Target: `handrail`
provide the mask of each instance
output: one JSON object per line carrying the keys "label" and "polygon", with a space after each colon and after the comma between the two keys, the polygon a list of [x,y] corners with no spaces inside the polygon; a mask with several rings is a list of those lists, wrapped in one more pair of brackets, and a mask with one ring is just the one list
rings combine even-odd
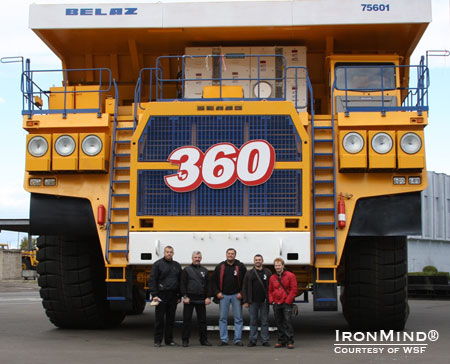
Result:
{"label": "handrail", "polygon": [[[335,69],[334,80],[332,87],[332,113],[336,113],[335,106],[335,91],[344,91],[344,111],[347,115],[351,112],[380,112],[383,114],[390,111],[416,111],[420,114],[424,111],[428,111],[428,89],[430,85],[429,75],[429,71],[422,58],[419,65],[363,65],[341,66]],[[383,77],[383,69],[394,69],[395,75],[398,69],[416,69],[417,73],[417,78],[415,87],[399,87],[395,86],[391,87],[386,82]],[[373,69],[377,67],[380,71],[379,79],[371,80],[379,84],[370,86],[368,83],[363,86],[358,86],[349,81],[351,70],[363,70],[368,68]],[[371,96],[381,96],[381,106],[350,106],[351,97],[356,97],[355,92],[368,93],[372,93]],[[389,96],[385,93],[397,91],[407,91],[402,101],[401,105],[389,106],[387,101]],[[337,72],[339,69],[344,70],[344,79],[340,81],[345,85],[338,87],[338,77]],[[352,91],[352,95],[348,94]]]}
{"label": "handrail", "polygon": [[[144,110],[141,104],[142,92],[142,76],[144,72],[149,72],[149,102],[151,102],[153,97],[153,73],[155,73],[155,80],[158,81],[158,74],[161,70],[154,68],[142,68],[139,73],[138,81],[137,81],[134,94],[134,126],[136,129],[137,122],[138,106],[140,110]],[[155,82],[156,88],[156,97],[157,101],[159,98],[158,96],[160,91],[162,97],[162,87],[160,87],[158,82]]]}
{"label": "handrail", "polygon": [[[251,96],[245,95],[243,99],[247,101],[276,100],[287,100],[288,86],[287,80],[291,80],[295,99],[294,103],[297,110],[300,111],[305,110],[308,105],[308,96],[303,104],[299,104],[298,96],[300,91],[300,82],[305,82],[307,90],[304,91],[312,93],[312,89],[307,68],[303,66],[286,66],[286,58],[282,55],[272,55],[268,54],[260,55],[232,55],[194,55],[172,56],[162,56],[157,58],[155,68],[145,68],[141,69],[135,89],[135,98],[134,102],[135,114],[135,123],[136,121],[138,108],[143,109],[141,104],[142,100],[142,89],[144,85],[143,72],[149,72],[148,83],[144,84],[149,87],[149,101],[151,101],[153,96],[153,85],[156,85],[156,90],[155,101],[204,101],[205,99],[197,97],[187,97],[185,92],[187,84],[195,82],[201,82],[213,86],[219,86],[219,93],[218,98],[207,98],[211,101],[224,100],[230,100],[224,97],[222,85],[233,83],[239,84],[246,83],[253,86],[251,92],[255,91],[256,95]],[[241,58],[247,58],[255,58],[258,65],[256,77],[222,77],[227,70],[226,63],[226,59]],[[196,78],[186,78],[186,60],[196,58],[205,59],[205,67],[210,71],[213,63],[216,63],[217,72],[211,72],[213,77],[205,77],[200,80]],[[271,75],[270,77],[262,76],[261,63],[262,58],[266,60],[271,57],[278,57],[282,62],[282,75]],[[164,61],[168,59],[176,59],[181,69],[178,73],[176,78],[164,78]],[[163,86],[169,84],[177,84],[177,98],[167,97],[163,94]],[[270,95],[261,95],[261,82],[265,82],[271,84],[272,88]],[[233,98],[234,101],[240,98]]]}
{"label": "handrail", "polygon": [[113,78],[113,83],[115,91],[114,115],[113,118],[113,126],[112,147],[110,153],[110,169],[109,186],[108,209],[107,228],[107,232],[105,252],[105,258],[108,264],[110,263],[109,257],[110,235],[111,224],[112,214],[112,193],[114,174],[115,159],[116,133],[118,117],[119,93],[116,81]]}
{"label": "handrail", "polygon": [[[31,118],[33,114],[49,114],[62,113],[64,118],[69,113],[96,113],[100,118],[101,114],[101,106],[102,94],[110,91],[112,87],[112,71],[108,68],[91,68],[69,69],[45,70],[30,70],[30,63],[27,58],[25,68],[22,73],[21,84],[21,91],[23,95],[23,109],[22,114],[27,115]],[[98,72],[98,81],[99,79],[98,89],[92,90],[68,90],[68,74],[71,72],[86,72],[84,71]],[[98,93],[98,108],[81,109],[67,108],[67,96],[78,92],[89,93]],[[51,90],[45,90],[38,85],[33,79],[36,74],[52,73],[55,72],[63,72],[63,80],[64,89],[60,91]],[[50,107],[44,108],[45,105],[49,106],[49,94],[64,94],[63,109],[50,109]],[[36,103],[34,97],[38,97],[42,102]],[[104,86],[104,72],[107,72],[106,80]],[[46,103],[44,102],[43,98],[45,99]]]}

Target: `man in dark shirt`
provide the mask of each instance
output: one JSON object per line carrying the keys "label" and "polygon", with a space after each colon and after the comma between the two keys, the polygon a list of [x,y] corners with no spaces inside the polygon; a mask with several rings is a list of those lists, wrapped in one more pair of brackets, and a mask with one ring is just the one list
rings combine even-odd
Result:
{"label": "man in dark shirt", "polygon": [[229,338],[228,335],[228,315],[230,304],[232,305],[234,320],[234,344],[238,346],[243,346],[242,341],[242,330],[243,326],[242,311],[242,297],[241,290],[246,272],[246,268],[240,261],[235,259],[236,255],[236,250],[230,247],[226,252],[226,260],[216,266],[212,279],[214,296],[220,301],[220,316],[219,321],[220,337],[221,341],[220,346],[228,345]]}
{"label": "man in dark shirt", "polygon": [[165,344],[169,346],[178,346],[173,340],[173,329],[177,305],[180,301],[180,293],[179,284],[181,272],[181,267],[179,263],[173,260],[174,250],[171,246],[164,247],[164,257],[155,262],[152,267],[150,278],[150,289],[153,299],[152,305],[156,305],[155,310],[155,328],[154,343],[155,347],[160,347],[164,335]]}
{"label": "man in dark shirt", "polygon": [[182,270],[180,284],[180,290],[183,297],[184,306],[183,311],[183,331],[182,333],[183,347],[189,346],[189,340],[191,332],[193,310],[195,307],[199,329],[200,344],[204,346],[211,346],[207,339],[206,314],[206,305],[211,304],[210,293],[210,285],[209,273],[206,268],[200,265],[202,259],[202,255],[200,251],[194,251],[192,255],[192,264]]}
{"label": "man in dark shirt", "polygon": [[254,256],[254,268],[249,271],[244,278],[242,294],[243,294],[243,303],[246,308],[250,307],[250,324],[249,347],[257,346],[256,345],[258,334],[258,320],[261,319],[261,337],[263,346],[270,346],[269,341],[269,333],[268,316],[269,312],[268,291],[268,285],[269,279],[272,274],[270,270],[263,267],[263,259],[262,255],[258,254]]}

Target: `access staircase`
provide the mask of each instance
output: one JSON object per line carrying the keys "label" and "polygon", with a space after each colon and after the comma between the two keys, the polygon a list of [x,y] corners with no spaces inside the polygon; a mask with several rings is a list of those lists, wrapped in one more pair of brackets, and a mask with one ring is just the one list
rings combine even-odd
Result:
{"label": "access staircase", "polygon": [[314,276],[314,310],[337,310],[337,282],[336,278],[337,258],[336,215],[336,169],[334,123],[331,116],[316,115],[314,118],[312,134],[313,142],[313,234],[315,271]]}
{"label": "access staircase", "polygon": [[129,243],[129,218],[130,196],[130,166],[131,138],[135,128],[133,115],[131,106],[116,107],[113,130],[110,173],[110,180],[109,203],[107,226],[106,258],[107,262],[107,282],[126,282],[126,268],[128,263]]}

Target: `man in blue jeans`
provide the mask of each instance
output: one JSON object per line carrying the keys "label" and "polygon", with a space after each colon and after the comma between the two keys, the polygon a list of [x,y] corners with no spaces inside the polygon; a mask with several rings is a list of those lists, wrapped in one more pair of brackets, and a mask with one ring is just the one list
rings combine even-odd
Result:
{"label": "man in blue jeans", "polygon": [[243,346],[242,339],[242,329],[243,325],[242,312],[242,296],[241,292],[244,278],[246,273],[246,268],[239,260],[235,259],[236,255],[236,250],[230,247],[226,252],[226,261],[219,263],[216,267],[212,279],[214,297],[219,300],[220,308],[220,316],[219,320],[220,336],[221,341],[219,346],[223,346],[228,345],[229,340],[228,333],[228,316],[230,304],[232,305],[234,320],[234,344],[238,346]]}
{"label": "man in blue jeans", "polygon": [[269,340],[269,331],[268,318],[269,310],[268,291],[269,279],[272,273],[269,269],[263,267],[263,259],[262,255],[258,254],[254,256],[254,268],[248,271],[244,279],[242,291],[244,307],[250,308],[250,331],[248,347],[252,347],[256,346],[258,334],[258,321],[261,320],[261,335],[262,345],[266,347],[270,347]]}

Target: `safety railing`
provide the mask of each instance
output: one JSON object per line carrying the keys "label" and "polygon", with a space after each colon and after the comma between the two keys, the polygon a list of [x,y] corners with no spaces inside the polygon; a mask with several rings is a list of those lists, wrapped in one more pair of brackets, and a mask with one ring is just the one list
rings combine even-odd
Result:
{"label": "safety railing", "polygon": [[[228,54],[224,55],[200,55],[162,56],[157,59],[155,68],[145,68],[141,70],[135,91],[135,112],[137,107],[141,108],[143,86],[148,87],[148,102],[153,100],[160,101],[205,101],[204,86],[218,86],[217,91],[206,97],[211,101],[238,100],[254,101],[267,100],[291,100],[298,111],[306,111],[308,104],[308,95],[312,94],[312,89],[308,74],[307,68],[299,66],[286,66],[286,58],[282,55],[261,55]],[[244,94],[240,96],[227,94],[223,86],[241,86]],[[174,65],[179,69],[175,78],[166,77],[173,69]],[[148,77],[144,78],[144,73],[148,73]]]}
{"label": "safety railing", "polygon": [[[162,97],[162,90],[161,83],[157,82],[158,76],[161,70],[156,68],[144,68],[140,70],[138,80],[136,84],[134,95],[134,128],[136,128],[138,112],[137,108],[143,110],[142,104],[142,96],[143,88],[147,87],[149,88],[147,101],[150,102],[153,100],[153,96],[155,96],[155,99],[160,100]],[[142,77],[148,72],[148,79]],[[153,95],[153,85],[155,85],[155,95]],[[162,74],[161,76],[158,78],[162,78]]]}
{"label": "safety railing", "polygon": [[[369,65],[341,66],[336,68],[332,92],[333,112],[343,112],[348,115],[351,112],[380,112],[383,114],[390,111],[415,111],[420,114],[425,111],[428,111],[428,104],[429,72],[422,57],[421,61],[419,65],[402,65],[398,66],[392,65]],[[396,84],[396,75],[402,74],[402,71],[409,71],[411,79],[409,87],[398,87]]]}
{"label": "safety railing", "polygon": [[[62,114],[64,118],[70,113],[96,113],[100,117],[102,110],[102,99],[106,94],[112,90],[112,73],[110,69],[106,68],[86,68],[74,69],[52,70],[30,70],[30,64],[28,59],[25,65],[25,69],[22,74],[21,85],[21,89],[23,96],[23,109],[22,114],[31,117],[36,114]],[[92,72],[97,83],[94,87],[80,86],[71,86],[68,81],[70,73],[77,72]],[[38,85],[35,80],[38,75],[49,74],[54,73],[62,73],[63,77],[63,87],[44,88]],[[76,107],[76,95],[93,93],[98,95],[98,103],[93,107]],[[53,95],[61,95],[58,101],[55,105],[51,105],[50,97]]]}

